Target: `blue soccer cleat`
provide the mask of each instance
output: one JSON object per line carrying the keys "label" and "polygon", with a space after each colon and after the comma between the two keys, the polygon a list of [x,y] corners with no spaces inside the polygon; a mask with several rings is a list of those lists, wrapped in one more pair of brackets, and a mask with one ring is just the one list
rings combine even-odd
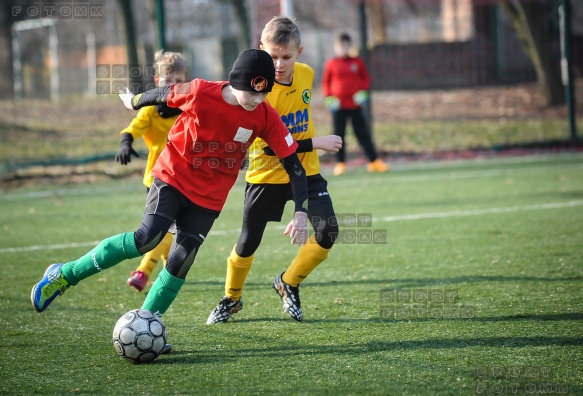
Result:
{"label": "blue soccer cleat", "polygon": [[170,344],[166,343],[162,349],[159,355],[168,354],[172,351],[172,348]]}
{"label": "blue soccer cleat", "polygon": [[48,267],[40,281],[33,286],[31,293],[31,299],[34,309],[39,313],[45,310],[52,301],[57,297],[61,295],[69,288],[69,284],[60,271],[63,264],[53,264]]}

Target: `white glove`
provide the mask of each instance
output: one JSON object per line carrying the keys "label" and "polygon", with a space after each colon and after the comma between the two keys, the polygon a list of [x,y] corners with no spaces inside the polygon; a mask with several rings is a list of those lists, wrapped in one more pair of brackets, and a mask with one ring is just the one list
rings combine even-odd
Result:
{"label": "white glove", "polygon": [[120,90],[119,92],[119,96],[123,103],[125,107],[131,110],[135,110],[134,109],[132,105],[132,99],[135,95],[130,91],[128,87],[126,87],[126,91],[125,92]]}
{"label": "white glove", "polygon": [[308,232],[308,222],[307,213],[299,211],[295,212],[292,220],[287,226],[285,232],[284,230],[284,235],[289,235],[291,239],[291,243],[299,246],[303,245],[307,242]]}
{"label": "white glove", "polygon": [[337,111],[339,108],[340,110],[340,101],[337,97],[333,96],[329,96],[325,98],[325,105],[327,106],[330,111]]}
{"label": "white glove", "polygon": [[358,91],[353,95],[353,99],[356,104],[360,106],[368,100],[368,92],[365,90],[359,90],[361,91]]}

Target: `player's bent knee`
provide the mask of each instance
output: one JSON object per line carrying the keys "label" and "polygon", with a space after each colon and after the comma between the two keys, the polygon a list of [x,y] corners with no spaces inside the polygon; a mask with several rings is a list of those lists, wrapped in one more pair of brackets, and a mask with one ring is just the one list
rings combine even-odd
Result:
{"label": "player's bent knee", "polygon": [[140,254],[144,254],[154,249],[162,240],[165,234],[166,233],[160,232],[156,235],[149,235],[148,233],[144,233],[136,232],[134,236],[136,247]]}
{"label": "player's bent knee", "polygon": [[315,237],[317,242],[322,248],[326,249],[330,249],[333,245],[339,233],[339,229],[337,225],[328,225],[322,231],[317,231]]}

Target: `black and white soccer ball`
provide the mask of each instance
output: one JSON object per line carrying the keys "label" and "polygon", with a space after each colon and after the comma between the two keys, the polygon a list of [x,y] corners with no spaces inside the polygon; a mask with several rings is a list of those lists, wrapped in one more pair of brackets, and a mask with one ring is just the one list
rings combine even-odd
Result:
{"label": "black and white soccer ball", "polygon": [[159,316],[149,311],[140,309],[134,309],[124,314],[117,322],[113,331],[113,342],[115,349],[120,356],[134,363],[145,363],[153,361],[159,356],[165,345],[167,340],[167,334],[165,326]]}

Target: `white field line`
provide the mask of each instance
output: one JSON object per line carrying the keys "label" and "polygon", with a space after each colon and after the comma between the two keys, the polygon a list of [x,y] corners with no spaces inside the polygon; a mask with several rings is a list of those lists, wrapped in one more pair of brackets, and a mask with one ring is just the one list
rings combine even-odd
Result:
{"label": "white field line", "polygon": [[[333,179],[334,186],[338,185],[343,187],[347,185],[364,184],[368,185],[375,184],[408,183],[442,180],[455,180],[472,178],[482,178],[500,176],[511,176],[517,171],[523,174],[536,171],[532,168],[510,170],[506,169],[488,170],[479,170],[453,171],[443,174],[429,175],[425,174],[417,175],[410,175],[405,172],[396,172],[389,174],[390,178],[382,178],[370,179],[363,182],[361,178],[357,179]],[[88,195],[99,195],[107,193],[120,193],[132,191],[137,191],[133,188],[124,187],[122,188],[95,188],[56,190],[47,190],[33,191],[22,193],[7,193],[0,196],[0,201],[9,201],[29,199],[37,199],[53,197],[79,196]],[[238,184],[232,188],[231,192],[244,191],[244,185]]]}
{"label": "white field line", "polygon": [[[440,212],[413,214],[396,216],[387,216],[379,218],[373,218],[373,222],[387,222],[408,221],[443,218],[474,216],[478,216],[491,214],[510,213],[541,210],[556,209],[572,207],[583,206],[583,200],[576,200],[574,201],[549,203],[506,207],[498,207],[483,209],[465,210],[461,210],[445,212]],[[65,244],[47,245],[40,245],[21,247],[0,248],[0,253],[17,253],[44,250],[54,250],[81,247],[93,246],[97,245],[100,241],[92,241],[90,242],[82,242]],[[228,233],[232,233],[239,232],[238,228],[237,229],[221,230],[211,231],[210,235],[224,235]],[[279,225],[273,228],[280,229],[284,229],[286,225]]]}
{"label": "white field line", "polygon": [[577,200],[573,201],[541,204],[526,205],[522,206],[498,207],[482,209],[464,210],[460,210],[445,212],[440,212],[413,214],[396,216],[388,216],[376,219],[373,218],[373,222],[378,221],[386,222],[407,221],[429,219],[474,216],[478,216],[491,214],[510,213],[525,211],[543,210],[583,206],[583,200]]}
{"label": "white field line", "polygon": [[[449,180],[453,181],[465,179],[472,179],[492,177],[515,177],[537,173],[538,169],[551,167],[552,165],[531,166],[522,168],[513,168],[482,170],[458,170],[452,169],[447,172],[436,174],[427,174],[411,175],[406,171],[397,171],[387,174],[386,178],[377,177],[372,179],[366,179],[360,178],[356,179],[350,178],[339,179],[326,178],[333,181],[332,186],[367,186],[375,184],[384,184],[388,185],[398,183],[409,183],[433,181],[445,181]],[[574,168],[583,168],[583,164],[575,164]]]}
{"label": "white field line", "polygon": [[[438,180],[450,180],[485,177],[501,176],[511,176],[517,173],[530,173],[542,167],[550,167],[547,162],[562,158],[580,158],[581,154],[566,154],[562,155],[545,155],[477,160],[466,160],[427,162],[404,164],[396,163],[393,167],[394,172],[390,172],[387,179],[383,178],[376,178],[372,180],[367,180],[367,184],[420,182]],[[61,190],[30,191],[23,193],[5,193],[0,196],[0,201],[43,198],[50,197],[85,195],[97,195],[112,192],[135,191],[126,186],[122,188],[88,188]],[[466,165],[475,167],[499,165],[505,164],[527,164],[525,168],[518,168],[487,170],[457,170]],[[407,172],[413,170],[430,170],[428,169],[443,170],[448,172],[440,175],[408,175]],[[355,180],[347,178],[334,179],[334,185],[361,184],[361,177]],[[572,163],[568,164],[559,163],[555,166],[568,166],[583,167],[581,163]],[[232,192],[244,190],[244,185],[236,184],[232,190]],[[328,179],[333,179],[325,174]]]}
{"label": "white field line", "polygon": [[96,246],[100,241],[93,241],[89,242],[83,242],[63,244],[47,245],[36,245],[24,247],[1,248],[0,253],[15,253],[35,251],[42,250],[55,250],[71,248],[92,246]]}

